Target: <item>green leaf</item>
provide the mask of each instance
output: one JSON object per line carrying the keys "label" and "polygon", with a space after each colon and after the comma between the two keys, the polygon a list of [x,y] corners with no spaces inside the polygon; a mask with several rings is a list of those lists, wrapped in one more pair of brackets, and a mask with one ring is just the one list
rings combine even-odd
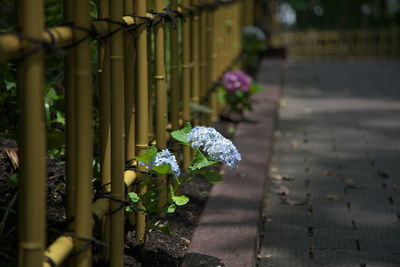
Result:
{"label": "green leaf", "polygon": [[210,166],[214,165],[219,162],[218,161],[210,160],[198,149],[196,149],[192,163],[192,167],[190,168],[193,170],[195,170]]}
{"label": "green leaf", "polygon": [[170,213],[174,213],[176,209],[176,205],[174,204],[172,204],[167,207],[167,211],[165,212]]}
{"label": "green leaf", "polygon": [[133,192],[129,192],[128,195],[131,201],[135,203],[137,203],[141,200],[140,199],[137,193]]}
{"label": "green leaf", "polygon": [[137,160],[147,164],[150,164],[150,161],[156,156],[157,152],[157,148],[155,146],[151,146],[148,151],[141,155],[136,157]]}
{"label": "green leaf", "polygon": [[151,169],[156,172],[156,173],[160,175],[164,175],[167,174],[172,173],[172,170],[170,164],[165,164],[157,166],[156,166]]}
{"label": "green leaf", "polygon": [[221,183],[223,179],[222,175],[221,175],[217,172],[213,170],[207,169],[201,169],[203,170],[198,170],[197,173],[198,174],[202,176],[207,179],[208,182],[212,184],[217,184]]}
{"label": "green leaf", "polygon": [[157,206],[159,194],[160,193],[156,190],[152,190],[147,192],[140,197],[141,199],[141,201],[146,210],[152,212],[156,212],[157,210]]}
{"label": "green leaf", "polygon": [[180,130],[174,131],[171,134],[172,137],[176,140],[184,144],[189,145],[188,143],[187,136],[187,135],[192,129],[191,123],[187,122],[184,128]]}
{"label": "green leaf", "polygon": [[180,196],[175,196],[172,198],[174,202],[177,206],[182,206],[188,203],[189,202],[189,198],[184,195],[178,195]]}

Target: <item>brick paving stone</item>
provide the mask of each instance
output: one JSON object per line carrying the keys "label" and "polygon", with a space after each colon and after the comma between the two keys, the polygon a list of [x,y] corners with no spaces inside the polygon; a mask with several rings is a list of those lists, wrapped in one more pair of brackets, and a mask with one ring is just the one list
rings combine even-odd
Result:
{"label": "brick paving stone", "polygon": [[[278,128],[276,132],[273,157],[271,161],[269,176],[283,173],[292,176],[294,181],[283,181],[269,180],[269,187],[264,200],[262,232],[258,265],[262,267],[271,266],[400,266],[400,87],[399,62],[315,62],[287,62],[283,79],[284,94],[280,103]],[[278,186],[285,186],[289,191],[289,195],[279,196],[276,191]]]}

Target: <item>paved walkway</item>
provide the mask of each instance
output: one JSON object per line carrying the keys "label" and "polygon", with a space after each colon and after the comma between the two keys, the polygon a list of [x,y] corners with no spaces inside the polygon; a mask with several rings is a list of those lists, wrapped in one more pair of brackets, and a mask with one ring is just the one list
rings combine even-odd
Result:
{"label": "paved walkway", "polygon": [[275,133],[275,143],[274,154],[270,167],[270,180],[263,213],[263,233],[259,255],[259,266],[333,266],[400,266],[400,63],[378,62],[300,62],[286,64],[283,81],[284,95],[281,101],[279,128]]}

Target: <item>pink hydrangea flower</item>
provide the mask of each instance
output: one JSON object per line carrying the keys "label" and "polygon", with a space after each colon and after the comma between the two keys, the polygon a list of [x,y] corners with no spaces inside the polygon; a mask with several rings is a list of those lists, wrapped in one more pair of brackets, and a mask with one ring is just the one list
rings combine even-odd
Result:
{"label": "pink hydrangea flower", "polygon": [[241,90],[245,92],[249,91],[250,87],[252,83],[252,79],[249,75],[239,70],[235,70],[237,71],[233,71],[225,73],[222,80],[224,86],[227,90],[232,92],[237,90]]}

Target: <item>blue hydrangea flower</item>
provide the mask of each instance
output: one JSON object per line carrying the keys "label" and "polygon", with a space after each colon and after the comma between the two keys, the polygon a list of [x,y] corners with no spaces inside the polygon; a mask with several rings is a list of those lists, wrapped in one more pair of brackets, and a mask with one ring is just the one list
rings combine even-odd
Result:
{"label": "blue hydrangea flower", "polygon": [[241,158],[240,154],[232,142],[224,137],[217,131],[214,128],[202,126],[197,126],[190,131],[187,136],[187,140],[191,145],[192,148],[199,148],[206,152],[210,156],[212,160],[216,160],[224,163],[228,166],[232,168],[236,168]]}
{"label": "blue hydrangea flower", "polygon": [[149,169],[153,169],[155,167],[163,165],[169,164],[172,171],[172,174],[177,177],[180,175],[180,169],[177,162],[175,157],[168,149],[164,149],[156,154],[156,156],[150,161],[150,165],[139,161],[139,165],[147,165],[145,166]]}

